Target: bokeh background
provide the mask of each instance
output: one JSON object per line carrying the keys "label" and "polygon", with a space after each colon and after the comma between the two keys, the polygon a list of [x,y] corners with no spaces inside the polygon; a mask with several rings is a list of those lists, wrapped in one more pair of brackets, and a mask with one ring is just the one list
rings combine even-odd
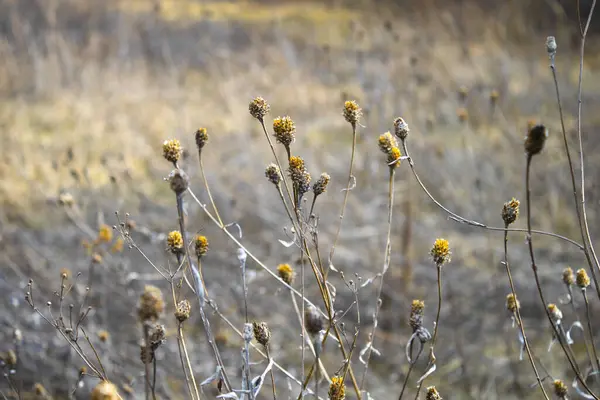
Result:
{"label": "bokeh background", "polygon": [[[259,124],[247,113],[248,102],[257,95],[269,100],[272,117],[290,114],[299,130],[293,152],[304,157],[313,177],[326,170],[333,178],[328,193],[319,199],[320,241],[326,253],[334,235],[347,174],[353,132],[340,114],[345,100],[355,99],[364,109],[356,157],[356,187],[351,193],[334,265],[348,277],[369,279],[381,270],[386,229],[387,168],[377,146],[378,135],[392,128],[393,117],[402,116],[411,127],[409,143],[417,171],[432,194],[450,209],[470,219],[501,227],[501,205],[513,196],[524,200],[524,157],[522,145],[529,120],[546,123],[551,133],[544,153],[533,161],[533,226],[580,240],[545,40],[549,34],[558,37],[557,69],[569,141],[575,150],[579,36],[575,1],[537,0],[477,1],[397,0],[279,1],[129,0],[0,0],[0,329],[0,352],[11,350],[14,328],[24,332],[19,377],[28,393],[37,382],[56,398],[67,398],[82,365],[61,337],[32,311],[23,299],[29,277],[33,279],[37,298],[43,305],[60,286],[60,271],[83,272],[70,301],[80,305],[89,271],[89,255],[83,243],[94,239],[101,224],[116,225],[115,210],[135,221],[134,239],[152,260],[164,266],[174,262],[165,251],[164,234],[178,227],[173,195],[164,179],[171,169],[160,153],[163,139],[178,138],[187,150],[182,164],[205,202],[192,133],[199,127],[207,127],[211,139],[204,153],[204,165],[215,200],[225,221],[239,223],[245,245],[271,268],[285,262],[297,266],[298,251],[281,245],[287,218],[272,186],[264,179],[264,166],[273,160]],[[429,379],[447,399],[522,399],[539,397],[527,360],[518,361],[519,343],[504,303],[509,288],[502,264],[502,235],[453,222],[424,195],[404,163],[397,172],[392,264],[385,281],[381,317],[375,346],[383,355],[373,357],[368,389],[375,399],[396,398],[408,366],[403,350],[411,332],[407,322],[411,299],[425,299],[427,324],[431,327],[436,305],[436,273],[427,253],[436,236],[448,238],[454,259],[444,270],[445,292],[436,373]],[[109,332],[107,341],[95,341],[113,380],[132,398],[143,396],[136,303],[145,284],[168,287],[136,251],[106,248],[102,265],[95,269],[88,332]],[[192,230],[207,235],[212,246],[204,264],[207,285],[220,311],[242,328],[243,293],[235,246],[191,202],[186,205]],[[273,331],[273,356],[299,376],[299,328],[288,293],[251,261],[249,302],[252,318],[268,321]],[[600,105],[600,23],[592,22],[584,63],[583,126],[586,161],[588,214],[593,237],[598,231],[599,114],[595,111]],[[546,352],[552,334],[536,295],[523,234],[510,234],[510,253],[525,325],[537,355],[553,378],[573,379],[558,348]],[[585,266],[583,255],[576,247],[550,237],[535,237],[543,286],[552,302],[564,298],[561,270]],[[159,361],[159,397],[186,398],[179,362],[170,303],[164,320],[169,336]],[[215,371],[199,320],[195,316],[188,328],[192,360],[200,382]],[[228,366],[239,375],[241,339],[214,314],[211,318]],[[376,303],[375,284],[360,290],[361,329],[359,349],[366,343]],[[336,273],[337,308],[344,311],[355,299]],[[342,359],[332,345],[324,354],[326,365],[336,371]],[[76,395],[85,399],[95,381],[87,377]],[[585,357],[580,332],[576,333],[575,351]],[[351,311],[344,321],[350,332],[357,320]],[[288,396],[284,375],[276,376],[283,396]],[[308,283],[307,296],[318,302],[317,289]],[[58,203],[71,195],[75,205],[65,208]],[[581,14],[586,17],[591,1],[581,1]],[[565,324],[576,320],[574,313],[565,311]],[[8,384],[3,380],[0,387],[8,395]],[[363,369],[355,354],[357,372]]]}

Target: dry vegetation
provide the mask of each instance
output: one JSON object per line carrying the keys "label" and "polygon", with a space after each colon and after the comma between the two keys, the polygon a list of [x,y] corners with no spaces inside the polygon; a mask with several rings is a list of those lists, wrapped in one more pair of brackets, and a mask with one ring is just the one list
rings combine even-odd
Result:
{"label": "dry vegetation", "polygon": [[[344,382],[346,398],[357,398],[354,382],[376,399],[397,398],[408,381],[403,398],[414,399],[419,378],[431,367],[430,346],[435,343],[436,368],[422,388],[435,385],[444,399],[544,399],[526,351],[521,358],[517,322],[522,319],[534,363],[550,399],[555,393],[554,379],[564,379],[571,399],[580,396],[570,384],[597,368],[588,334],[600,329],[588,312],[577,283],[564,285],[564,268],[600,273],[593,257],[590,264],[578,246],[548,234],[532,236],[539,277],[546,302],[558,304],[566,331],[577,321],[566,356],[558,342],[548,351],[553,331],[538,295],[524,230],[530,208],[532,227],[582,242],[545,40],[549,34],[557,37],[556,71],[564,110],[565,136],[570,147],[580,196],[579,131],[585,151],[587,218],[592,240],[598,233],[599,116],[598,46],[593,31],[588,38],[583,74],[583,129],[577,130],[579,34],[572,9],[563,10],[558,1],[506,2],[484,6],[465,2],[340,2],[275,2],[0,0],[0,136],[4,148],[0,171],[0,305],[0,351],[6,376],[0,389],[7,398],[109,398],[116,389],[123,398],[152,398],[144,377],[155,376],[155,398],[211,398],[241,386],[246,362],[253,378],[266,371],[259,398],[273,398],[272,378],[279,398],[297,398],[301,392],[295,381],[307,376],[315,359],[311,350],[323,334],[307,302],[318,307],[328,338],[319,356],[324,368],[308,387],[322,397],[339,398]],[[312,191],[297,206],[282,182],[279,191],[265,176],[265,167],[276,160],[259,121],[247,111],[255,96],[263,96],[271,106],[263,121],[290,189],[286,148],[275,141],[273,119],[289,114],[297,128],[290,153],[302,157],[314,183],[325,170],[330,176],[326,192],[318,196],[311,218]],[[531,208],[526,205],[524,139],[532,122],[544,124],[551,134],[531,167]],[[507,311],[506,296],[511,292],[505,266],[503,203],[520,198],[521,212],[508,235],[509,260],[520,310]],[[411,127],[408,138],[383,147],[378,135],[391,130],[398,115]],[[244,341],[245,322],[266,321],[271,331],[267,347],[260,328],[256,340]],[[414,332],[428,340],[414,366],[407,361],[406,348]],[[186,171],[191,192],[173,194],[172,168]],[[594,281],[586,292],[591,315],[599,311]],[[198,155],[197,128],[206,126],[209,138]],[[434,199],[456,214],[453,218],[432,201],[415,178],[414,170]],[[353,125],[353,107],[345,101],[354,99],[363,110],[359,122]],[[459,216],[501,229],[493,231],[457,221]],[[208,252],[196,252],[197,234],[209,239]],[[220,361],[229,380],[209,379]],[[445,266],[445,248],[440,236],[448,240],[453,260]],[[163,141],[176,138],[169,146],[170,163],[163,158]],[[424,325],[419,325],[420,306],[413,299],[425,301]],[[334,297],[335,323],[328,319],[330,299]],[[391,167],[398,148],[403,156],[412,156]],[[587,382],[596,394],[600,387],[593,376]],[[290,278],[280,264],[288,264],[297,276]],[[363,387],[364,360],[371,357]],[[296,169],[296,187],[305,171]],[[375,353],[368,345],[373,330]],[[193,292],[205,292],[203,304]],[[438,309],[438,282],[443,289]],[[332,266],[328,263],[335,242]]]}

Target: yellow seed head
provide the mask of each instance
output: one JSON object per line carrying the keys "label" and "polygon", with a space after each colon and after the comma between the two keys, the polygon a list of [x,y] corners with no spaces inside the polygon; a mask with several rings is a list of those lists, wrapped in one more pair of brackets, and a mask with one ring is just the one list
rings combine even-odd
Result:
{"label": "yellow seed head", "polygon": [[500,95],[498,91],[495,89],[491,91],[490,96],[490,102],[492,106],[496,105],[498,101]]}
{"label": "yellow seed head", "polygon": [[577,270],[576,277],[576,282],[578,286],[582,289],[583,289],[587,288],[590,284],[590,279],[585,269],[581,269]]}
{"label": "yellow seed head", "polygon": [[548,304],[547,308],[552,319],[554,323],[559,323],[563,316],[562,311],[553,303],[549,303],[551,304]]}
{"label": "yellow seed head", "polygon": [[442,400],[442,397],[434,386],[432,386],[427,388],[426,400]]}
{"label": "yellow seed head", "polygon": [[62,279],[69,279],[71,275],[71,271],[67,268],[62,268],[60,272],[60,275]]}
{"label": "yellow seed head", "polygon": [[346,101],[344,105],[343,114],[346,121],[350,123],[354,128],[357,123],[362,115],[362,110],[355,101]]}
{"label": "yellow seed head", "polygon": [[450,261],[451,252],[449,246],[449,242],[445,239],[439,238],[435,240],[435,241],[430,253],[433,259],[434,263],[438,266],[440,266]]}
{"label": "yellow seed head", "polygon": [[97,240],[99,243],[106,243],[112,241],[113,235],[113,229],[109,226],[105,224],[102,224],[99,229],[98,231],[98,235]]}
{"label": "yellow seed head", "polygon": [[197,257],[201,257],[205,255],[208,251],[209,247],[208,239],[204,236],[200,235],[196,235],[194,239],[195,250]]}
{"label": "yellow seed head", "polygon": [[184,299],[179,302],[176,307],[175,314],[176,319],[180,322],[183,322],[190,318],[191,310],[191,303],[186,299]]}
{"label": "yellow seed head", "polygon": [[556,395],[559,399],[565,399],[568,394],[568,389],[564,382],[558,379],[553,382],[554,391]]}
{"label": "yellow seed head", "polygon": [[292,119],[288,116],[274,118],[273,127],[275,137],[278,142],[282,144],[288,149],[290,145],[295,139],[295,134],[296,130],[295,125]]}
{"label": "yellow seed head", "polygon": [[384,154],[389,155],[393,148],[396,148],[398,144],[397,141],[394,136],[389,132],[389,131],[379,136],[378,143],[380,149]]}
{"label": "yellow seed head", "polygon": [[295,273],[292,267],[288,264],[280,264],[277,268],[278,274],[281,279],[290,286],[293,282],[295,277]]}
{"label": "yellow seed head", "polygon": [[91,257],[92,263],[97,264],[101,264],[103,260],[103,256],[98,253],[94,252]]}
{"label": "yellow seed head", "polygon": [[502,211],[502,218],[506,226],[510,225],[518,218],[519,214],[519,209],[520,203],[518,199],[512,198],[512,200],[508,202],[504,203]]}
{"label": "yellow seed head", "polygon": [[269,113],[270,109],[270,105],[266,101],[266,100],[261,97],[256,97],[250,102],[249,107],[249,111],[252,116],[262,122],[265,116]]}
{"label": "yellow seed head", "polygon": [[178,161],[180,157],[182,152],[182,148],[180,142],[176,139],[170,139],[172,140],[167,140],[163,142],[163,157],[168,161],[174,163]]}
{"label": "yellow seed head", "polygon": [[392,168],[396,168],[400,165],[401,161],[400,158],[402,155],[400,149],[397,147],[393,147],[387,157],[387,161],[388,165]]}
{"label": "yellow seed head", "polygon": [[17,358],[16,354],[14,350],[9,350],[5,353],[4,353],[0,359],[1,360],[8,366],[16,366],[17,362]]}
{"label": "yellow seed head", "polygon": [[563,283],[564,283],[568,286],[574,285],[575,281],[575,276],[571,267],[568,267],[563,270],[562,277]]}
{"label": "yellow seed head", "polygon": [[331,377],[331,382],[328,393],[330,400],[341,400],[345,399],[345,385],[343,377],[337,376]]}
{"label": "yellow seed head", "polygon": [[138,309],[138,316],[141,322],[158,319],[164,310],[164,302],[162,293],[158,287],[147,285],[144,291],[140,297]]}
{"label": "yellow seed head", "polygon": [[179,231],[171,231],[167,236],[167,250],[174,254],[181,254],[185,252],[184,247],[183,237]]}
{"label": "yellow seed head", "polygon": [[208,141],[209,140],[209,136],[206,128],[200,128],[196,131],[195,135],[195,139],[198,150],[201,151]]}
{"label": "yellow seed head", "polygon": [[34,386],[34,391],[37,396],[48,396],[48,393],[44,386],[40,383],[36,383]]}
{"label": "yellow seed head", "polygon": [[101,342],[105,343],[108,341],[109,337],[110,336],[108,332],[104,330],[102,330],[98,332],[98,338]]}
{"label": "yellow seed head", "polygon": [[520,303],[519,301],[513,293],[509,293],[506,297],[506,307],[510,312],[515,313],[519,308],[520,310]]}
{"label": "yellow seed head", "polygon": [[111,247],[110,251],[113,253],[119,253],[123,251],[124,243],[123,239],[119,237],[113,244]]}
{"label": "yellow seed head", "polygon": [[122,399],[118,393],[117,387],[113,384],[107,381],[102,381],[96,385],[91,394],[91,400],[113,400]]}

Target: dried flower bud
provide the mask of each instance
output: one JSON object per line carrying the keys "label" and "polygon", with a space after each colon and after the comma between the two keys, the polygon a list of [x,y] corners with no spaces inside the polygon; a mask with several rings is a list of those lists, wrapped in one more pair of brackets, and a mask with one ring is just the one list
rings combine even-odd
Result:
{"label": "dried flower bud", "polygon": [[292,181],[296,190],[298,197],[298,202],[302,197],[302,196],[310,190],[311,175],[307,171],[304,165],[304,160],[300,157],[295,156],[291,156],[289,160],[289,174]]}
{"label": "dried flower bud", "polygon": [[249,107],[249,111],[252,116],[258,120],[262,122],[265,116],[269,113],[270,109],[270,105],[266,101],[266,100],[261,97],[256,97],[250,102]]}
{"label": "dried flower bud", "polygon": [[275,185],[279,185],[281,181],[281,173],[279,168],[276,164],[272,163],[266,167],[265,171],[265,175],[269,181]]}
{"label": "dried flower bud", "polygon": [[163,142],[163,155],[166,160],[170,162],[175,163],[179,160],[182,152],[182,148],[180,142],[176,139],[170,139],[172,140],[167,140]]}
{"label": "dried flower bud", "polygon": [[186,173],[179,169],[174,169],[169,175],[168,179],[170,184],[170,188],[177,194],[181,194],[185,192],[188,188],[189,184],[189,179]]}
{"label": "dried flower bud", "polygon": [[548,304],[547,309],[554,324],[559,324],[563,317],[563,313],[562,312],[555,304],[552,303]]}
{"label": "dried flower bud", "polygon": [[434,262],[437,266],[441,266],[446,263],[450,262],[451,251],[450,253],[449,242],[445,239],[439,238],[435,240],[435,241],[430,253],[432,257]]}
{"label": "dried flower bud", "polygon": [[166,337],[166,333],[164,325],[158,324],[153,327],[149,337],[150,346],[151,345],[153,350],[155,350],[164,342]]}
{"label": "dried flower bud", "polygon": [[292,119],[288,116],[274,118],[273,127],[275,137],[278,142],[282,144],[288,149],[290,145],[295,139],[295,134],[296,130],[295,125]]}
{"label": "dried flower bud", "polygon": [[106,343],[108,340],[110,335],[109,334],[106,330],[102,330],[98,332],[98,338],[101,342]]}
{"label": "dried flower bud", "polygon": [[442,400],[442,398],[441,396],[435,387],[436,386],[432,386],[427,388],[426,400]]}
{"label": "dried flower bud", "polygon": [[331,382],[328,393],[330,400],[345,400],[345,385],[344,380],[342,376],[335,376],[331,378]]}
{"label": "dried flower bud", "polygon": [[417,331],[423,324],[423,317],[425,304],[424,301],[414,299],[411,304],[411,309],[409,321],[409,324],[413,330],[413,332]]}
{"label": "dried flower bud", "polygon": [[176,307],[175,314],[176,319],[180,322],[183,322],[190,318],[191,310],[191,304],[188,300],[184,299],[178,303]]}
{"label": "dried flower bud", "polygon": [[12,367],[16,366],[17,362],[17,357],[15,351],[11,350],[9,350],[5,353],[4,353],[0,359],[4,362],[7,366]]}
{"label": "dried flower bud", "polygon": [[466,101],[469,91],[469,89],[465,86],[464,85],[459,88],[459,93],[458,91],[459,96],[459,100],[462,102]]}
{"label": "dried flower bud", "polygon": [[343,114],[346,121],[350,123],[354,128],[362,115],[362,110],[355,101],[346,101],[344,105]]}
{"label": "dried flower bud", "polygon": [[527,155],[530,156],[536,155],[542,151],[546,140],[548,136],[548,129],[543,125],[535,125],[530,128],[527,136],[525,140],[525,150]]}
{"label": "dried flower bud", "polygon": [[512,313],[515,313],[519,308],[520,310],[520,303],[516,296],[512,293],[509,293],[506,297],[506,309]]}
{"label": "dried flower bud", "polygon": [[379,136],[378,143],[380,149],[384,154],[389,155],[393,148],[396,148],[398,145],[397,140],[392,135],[389,131]]}
{"label": "dried flower bud", "polygon": [[327,186],[330,180],[330,176],[326,173],[322,173],[313,186],[313,191],[315,195],[316,196],[317,196],[325,192],[327,188]]}
{"label": "dried flower bud", "polygon": [[457,110],[457,116],[460,122],[466,122],[468,119],[468,111],[466,108],[462,107]]}
{"label": "dried flower bud", "polygon": [[513,197],[511,201],[504,203],[502,211],[502,218],[504,222],[507,227],[514,222],[518,218],[519,214],[519,210],[520,202]]}
{"label": "dried flower bud", "polygon": [[399,117],[394,120],[394,132],[395,136],[399,138],[400,140],[404,141],[408,135],[409,131],[410,131],[407,123],[400,117]]}
{"label": "dried flower bud", "polygon": [[562,280],[564,284],[568,286],[572,286],[575,282],[575,276],[573,272],[572,268],[568,267],[563,270],[562,276]]}
{"label": "dried flower bud", "polygon": [[568,389],[564,382],[561,380],[559,380],[558,379],[553,381],[554,392],[558,398],[562,400],[566,399],[566,398],[568,394]]}
{"label": "dried flower bud", "polygon": [[118,392],[117,387],[113,384],[107,381],[103,380],[95,386],[91,394],[91,400],[115,400],[122,399]]}
{"label": "dried flower bud", "polygon": [[164,302],[162,292],[156,286],[147,285],[144,291],[140,297],[138,309],[138,316],[141,322],[151,320],[155,320],[159,318],[164,309]]}
{"label": "dried flower bud", "polygon": [[103,256],[98,253],[94,252],[91,257],[91,259],[92,263],[97,264],[101,264],[103,260]]}
{"label": "dried flower bud", "polygon": [[74,204],[74,198],[71,194],[67,192],[64,192],[59,195],[58,199],[58,203],[62,206],[68,207],[72,207]]}
{"label": "dried flower bud", "polygon": [[292,267],[288,264],[280,264],[277,268],[278,274],[281,279],[290,286],[293,282],[295,277],[295,273]]}
{"label": "dried flower bud", "polygon": [[254,336],[257,342],[266,347],[269,343],[271,335],[271,333],[266,322],[253,322],[253,330]]}
{"label": "dried flower bud", "polygon": [[323,320],[321,315],[318,311],[314,306],[309,306],[305,311],[305,324],[306,330],[309,334],[313,336],[319,333],[323,328]]}
{"label": "dried flower bud", "polygon": [[35,383],[34,386],[34,391],[37,399],[49,400],[52,398],[44,386],[40,383]]}
{"label": "dried flower bud", "polygon": [[585,269],[581,269],[577,270],[576,277],[576,282],[578,286],[582,289],[583,289],[587,288],[590,284],[590,279]]}
{"label": "dried flower bud", "polygon": [[183,237],[179,231],[171,231],[167,236],[167,250],[174,254],[182,254],[185,252],[184,245]]}
{"label": "dried flower bud", "polygon": [[198,150],[201,151],[208,141],[209,140],[209,136],[206,128],[200,128],[196,131],[195,135],[195,139]]}
{"label": "dried flower bud", "polygon": [[497,103],[499,99],[500,94],[499,94],[498,90],[495,89],[491,91],[489,99],[492,106],[495,106]]}
{"label": "dried flower bud", "polygon": [[553,59],[556,55],[557,47],[556,41],[554,36],[548,36],[546,40],[546,50],[548,54],[549,58]]}
{"label": "dried flower bud", "polygon": [[196,256],[199,258],[203,256],[208,252],[209,246],[208,240],[207,240],[206,236],[198,235],[196,235],[194,239],[195,249]]}
{"label": "dried flower bud", "polygon": [[102,224],[99,229],[97,239],[98,243],[106,243],[112,241],[113,235],[113,231],[111,227],[105,224]]}

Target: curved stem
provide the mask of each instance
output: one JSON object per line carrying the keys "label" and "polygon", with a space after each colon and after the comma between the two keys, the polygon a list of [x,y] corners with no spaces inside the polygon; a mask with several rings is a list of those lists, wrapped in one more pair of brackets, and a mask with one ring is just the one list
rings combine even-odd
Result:
{"label": "curved stem", "polygon": [[210,202],[215,212],[215,215],[221,226],[223,226],[224,225],[218,211],[211,193],[209,185],[205,174],[203,165],[202,154],[200,150],[199,151],[199,157],[200,169],[205,188],[206,188],[207,194]]}

